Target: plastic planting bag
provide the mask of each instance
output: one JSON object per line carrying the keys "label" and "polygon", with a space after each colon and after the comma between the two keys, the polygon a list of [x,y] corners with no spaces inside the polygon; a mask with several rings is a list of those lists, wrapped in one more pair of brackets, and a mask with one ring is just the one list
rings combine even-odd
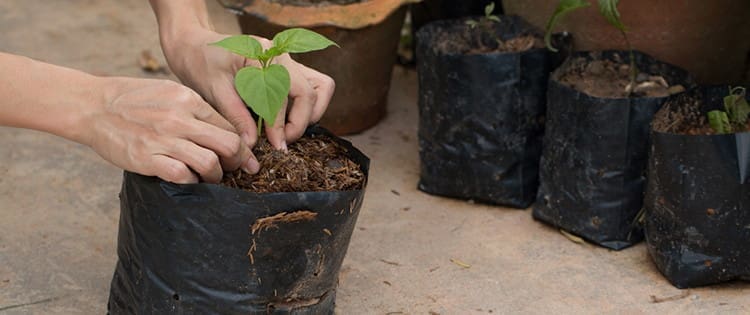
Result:
{"label": "plastic planting bag", "polygon": [[737,279],[750,280],[750,132],[716,135],[693,135],[671,132],[670,127],[681,123],[681,119],[694,113],[704,117],[709,110],[723,109],[722,98],[728,94],[729,89],[725,86],[713,86],[699,89],[671,100],[657,116],[652,137],[651,156],[649,162],[649,178],[645,204],[647,210],[645,219],[646,239],[649,251],[658,268],[671,283],[680,288],[707,285]]}
{"label": "plastic planting bag", "polygon": [[[333,314],[338,275],[362,202],[364,190],[348,191],[276,193],[259,194],[211,184],[180,185],[126,172],[121,193],[121,214],[118,239],[118,261],[111,287],[109,303],[109,314]],[[366,181],[370,160],[347,141],[336,139],[347,149],[350,159],[361,166]],[[328,133],[320,129],[314,129],[313,133]]]}
{"label": "plastic planting bag", "polygon": [[[545,92],[549,74],[560,57],[541,47],[519,52],[466,53],[466,49],[452,48],[451,38],[463,37],[467,28],[465,20],[433,21],[418,32],[417,52],[419,83],[419,138],[421,165],[419,189],[427,193],[522,208],[528,207],[534,200],[538,184],[538,163],[541,152],[545,107]],[[500,22],[494,24],[497,37],[507,40],[522,35],[539,35],[540,33],[518,17],[502,16]]]}
{"label": "plastic planting bag", "polygon": [[[625,248],[643,240],[642,230],[635,224],[636,215],[642,210],[648,147],[649,126],[654,116],[667,97],[608,98],[594,97],[558,82],[559,73],[568,69],[570,62],[566,62],[551,77],[547,94],[547,120],[540,169],[540,185],[537,199],[533,211],[534,218],[577,235],[602,246],[617,250]],[[659,62],[644,54],[635,52],[637,68],[650,74],[663,76],[670,84],[680,84],[687,87],[692,85],[685,71],[664,63]],[[607,51],[599,53],[580,52],[573,55],[570,59],[582,57],[588,60],[615,60],[621,57],[621,61],[627,64],[629,60],[627,51]]]}

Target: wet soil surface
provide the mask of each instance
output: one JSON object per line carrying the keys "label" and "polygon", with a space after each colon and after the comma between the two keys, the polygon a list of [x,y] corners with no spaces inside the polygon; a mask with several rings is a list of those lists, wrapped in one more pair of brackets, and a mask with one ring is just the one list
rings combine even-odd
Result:
{"label": "wet soil surface", "polygon": [[[701,110],[704,106],[704,101],[697,97],[685,94],[667,102],[664,106],[656,115],[653,122],[653,129],[658,132],[689,135],[713,135],[717,134],[715,130],[711,128],[706,115]],[[750,131],[750,121],[744,130],[737,130],[734,132],[741,132]]]}
{"label": "wet soil surface", "polygon": [[558,81],[574,89],[595,97],[608,98],[626,98],[632,95],[636,97],[664,97],[685,91],[684,85],[672,85],[662,76],[641,72],[637,74],[635,85],[631,85],[631,67],[628,63],[608,60],[597,60],[589,61],[584,58],[577,58],[569,61],[566,71],[557,74]]}
{"label": "wet soil surface", "polygon": [[222,184],[230,187],[259,193],[280,192],[337,191],[357,190],[362,188],[364,183],[364,175],[360,166],[347,157],[347,149],[340,145],[328,136],[316,135],[304,137],[288,146],[288,152],[276,151],[264,137],[253,150],[261,166],[260,172],[252,176],[240,170],[225,173]]}
{"label": "wet soil surface", "polygon": [[503,41],[499,35],[480,28],[472,28],[467,25],[461,29],[457,35],[455,29],[446,30],[438,34],[437,47],[437,51],[447,54],[484,54],[498,52],[509,52],[513,53],[526,51],[531,49],[544,47],[543,39],[539,36],[523,34]]}

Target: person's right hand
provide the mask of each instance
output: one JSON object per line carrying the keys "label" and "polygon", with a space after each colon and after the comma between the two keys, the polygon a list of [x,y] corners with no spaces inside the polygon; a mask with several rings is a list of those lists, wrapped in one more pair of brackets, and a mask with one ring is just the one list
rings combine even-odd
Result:
{"label": "person's right hand", "polygon": [[81,142],[90,146],[102,157],[121,168],[148,176],[157,176],[173,183],[194,183],[200,181],[216,183],[221,180],[224,170],[235,170],[241,166],[247,172],[256,173],[259,167],[256,160],[250,159],[251,153],[241,140],[234,127],[192,90],[175,82],[163,80],[120,78],[107,78],[105,102],[88,107],[82,122]]}

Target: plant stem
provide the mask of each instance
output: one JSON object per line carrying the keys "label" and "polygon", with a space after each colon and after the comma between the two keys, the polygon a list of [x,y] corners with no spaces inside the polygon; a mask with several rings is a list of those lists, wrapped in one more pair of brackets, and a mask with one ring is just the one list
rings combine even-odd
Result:
{"label": "plant stem", "polygon": [[634,50],[624,30],[620,30],[620,31],[624,38],[629,51],[630,67],[630,81],[631,91],[628,92],[632,95],[635,88],[636,79],[639,71],[636,67]]}
{"label": "plant stem", "polygon": [[260,137],[261,135],[262,128],[263,118],[259,116],[258,118],[257,125],[258,130],[257,131],[257,136]]}

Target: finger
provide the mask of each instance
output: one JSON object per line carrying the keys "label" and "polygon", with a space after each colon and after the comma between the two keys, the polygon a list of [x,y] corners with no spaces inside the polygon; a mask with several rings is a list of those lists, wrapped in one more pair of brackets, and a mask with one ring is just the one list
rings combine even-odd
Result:
{"label": "finger", "polygon": [[226,119],[221,115],[212,107],[202,99],[195,101],[194,107],[191,108],[191,112],[196,119],[212,124],[228,131],[236,132],[236,128]]}
{"label": "finger", "polygon": [[156,176],[166,181],[181,184],[197,183],[199,179],[197,175],[190,170],[184,163],[164,155],[159,154],[151,155],[149,170],[143,175],[152,176]]}
{"label": "finger", "polygon": [[224,170],[232,171],[241,167],[249,173],[247,162],[253,156],[249,147],[243,143],[239,135],[202,121],[194,120],[186,129],[182,131],[182,137],[214,152],[219,156],[221,165]]}
{"label": "finger", "polygon": [[303,68],[304,74],[308,79],[317,96],[315,104],[313,107],[310,123],[317,123],[323,116],[329,105],[335,91],[335,82],[331,77],[304,65],[300,64]]}
{"label": "finger", "polygon": [[268,140],[273,147],[278,150],[287,151],[287,144],[284,129],[284,124],[286,120],[286,114],[288,102],[286,99],[281,109],[278,113],[276,117],[275,121],[272,126],[271,123],[267,121],[265,123],[265,129]]}
{"label": "finger", "polygon": [[167,155],[172,158],[182,162],[199,175],[203,181],[211,183],[218,183],[223,176],[223,172],[221,166],[218,156],[212,151],[187,140],[181,139],[170,139],[171,144],[168,148]]}
{"label": "finger", "polygon": [[291,84],[290,95],[293,101],[288,124],[285,128],[287,141],[295,141],[302,135],[309,124],[310,124],[314,106],[317,101],[317,95],[304,73],[307,70],[300,64],[296,63],[292,69],[291,74],[295,78]]}
{"label": "finger", "polygon": [[247,146],[251,148],[254,147],[258,137],[257,127],[247,107],[235,90],[232,82],[226,82],[222,84],[216,85],[213,89],[216,109],[235,129]]}
{"label": "finger", "polygon": [[[227,82],[223,84],[217,85],[213,88],[214,93],[214,97],[217,101],[216,107],[219,112],[236,130],[239,134],[243,143],[251,150],[257,144],[257,127],[247,107],[235,90],[232,82]],[[249,157],[242,169],[250,174],[254,174],[259,171],[260,165],[251,151]]]}
{"label": "finger", "polygon": [[315,91],[301,71],[294,71],[293,69],[292,73],[295,77],[291,84],[290,95],[293,101],[291,109],[288,116],[286,125],[284,125],[286,141],[293,142],[300,138],[311,121],[313,110],[317,97]]}

